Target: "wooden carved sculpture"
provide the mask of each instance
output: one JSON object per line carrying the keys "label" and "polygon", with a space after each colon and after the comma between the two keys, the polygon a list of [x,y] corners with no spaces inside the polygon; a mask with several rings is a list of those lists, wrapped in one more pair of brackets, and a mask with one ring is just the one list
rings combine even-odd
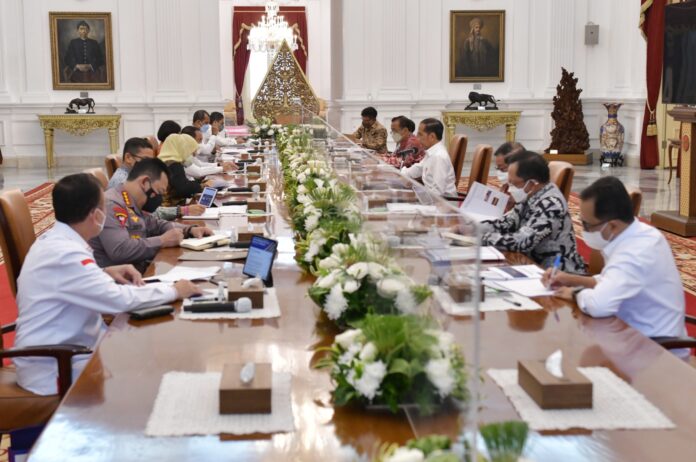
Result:
{"label": "wooden carved sculpture", "polygon": [[570,73],[562,67],[562,77],[560,83],[557,87],[557,95],[553,98],[554,108],[552,115],[555,125],[551,133],[551,145],[544,151],[556,150],[562,154],[583,154],[590,147],[589,134],[584,123],[584,118],[580,94],[582,90],[577,88],[578,79],[574,77],[574,73]]}

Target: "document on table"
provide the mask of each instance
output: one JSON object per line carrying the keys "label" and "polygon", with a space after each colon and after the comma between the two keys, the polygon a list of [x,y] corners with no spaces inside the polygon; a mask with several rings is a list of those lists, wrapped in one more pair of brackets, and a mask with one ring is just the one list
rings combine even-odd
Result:
{"label": "document on table", "polygon": [[220,268],[219,266],[204,267],[197,267],[181,266],[181,265],[173,268],[168,272],[143,279],[147,282],[158,282],[156,281],[173,283],[185,279],[193,281],[194,280],[207,280],[211,278],[219,272]]}
{"label": "document on table", "polygon": [[[474,247],[468,247],[464,248],[460,247],[447,247],[449,248],[430,249],[425,252],[425,256],[432,262],[467,260],[474,259],[476,250]],[[487,246],[480,248],[481,261],[504,261],[505,259],[504,255],[494,247]]]}
{"label": "document on table", "polygon": [[544,286],[540,278],[525,278],[523,279],[499,280],[484,280],[485,285],[492,288],[503,291],[512,292],[527,297],[548,296],[553,295],[555,291]]}
{"label": "document on table", "polygon": [[215,207],[207,208],[202,215],[198,216],[193,216],[189,215],[182,217],[182,219],[189,220],[217,220],[222,215],[245,215],[247,211],[247,205],[232,205],[228,206]]}
{"label": "document on table", "polygon": [[438,210],[436,206],[428,205],[424,205],[408,203],[386,203],[388,212],[393,213],[419,213],[429,215],[433,215],[438,213]]}
{"label": "document on table", "polygon": [[460,208],[463,213],[469,215],[474,219],[480,222],[486,220],[494,220],[502,217],[505,211],[509,198],[506,194],[502,193],[480,183],[477,182],[472,185],[467,194],[466,198]]}
{"label": "document on table", "polygon": [[541,278],[545,271],[536,265],[516,265],[514,266],[505,266],[493,267],[488,269],[481,274],[484,279],[503,280],[515,279],[534,278]]}

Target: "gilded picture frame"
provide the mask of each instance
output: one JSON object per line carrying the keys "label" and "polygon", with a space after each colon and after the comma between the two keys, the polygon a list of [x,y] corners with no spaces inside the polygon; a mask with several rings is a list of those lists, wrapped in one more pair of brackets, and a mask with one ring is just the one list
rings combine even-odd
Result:
{"label": "gilded picture frame", "polygon": [[113,47],[111,21],[111,12],[49,12],[53,90],[114,90]]}
{"label": "gilded picture frame", "polygon": [[505,65],[505,10],[459,10],[450,12],[450,82],[504,82]]}

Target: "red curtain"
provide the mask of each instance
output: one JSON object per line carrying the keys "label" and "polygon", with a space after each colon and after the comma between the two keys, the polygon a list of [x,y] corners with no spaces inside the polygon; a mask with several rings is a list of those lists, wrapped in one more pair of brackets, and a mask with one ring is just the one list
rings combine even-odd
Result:
{"label": "red curtain", "polygon": [[640,27],[647,42],[647,64],[646,68],[647,88],[647,99],[642,129],[640,159],[640,165],[642,169],[654,169],[659,163],[658,136],[647,136],[647,128],[649,124],[652,110],[655,115],[661,85],[662,75],[664,31],[664,11],[666,0],[641,0],[641,8]]}
{"label": "red curtain", "polygon": [[[237,124],[241,125],[244,120],[241,95],[244,82],[244,78],[250,57],[250,52],[247,48],[249,31],[261,18],[265,12],[264,7],[250,7],[234,7],[232,29],[234,74],[237,110]],[[307,73],[308,41],[305,7],[280,7],[280,13],[288,23],[297,37],[298,50],[293,53],[303,71]]]}

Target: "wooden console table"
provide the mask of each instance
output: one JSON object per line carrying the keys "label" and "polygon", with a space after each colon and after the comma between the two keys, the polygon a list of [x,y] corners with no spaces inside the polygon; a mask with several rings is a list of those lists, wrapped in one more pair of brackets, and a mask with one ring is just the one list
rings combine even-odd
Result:
{"label": "wooden console table", "polygon": [[506,141],[511,142],[515,140],[517,126],[522,111],[511,111],[491,110],[487,111],[469,110],[463,111],[443,111],[442,114],[446,132],[445,140],[446,146],[449,146],[449,140],[454,136],[457,125],[463,125],[471,127],[481,132],[490,130],[498,126],[505,125],[506,129]]}
{"label": "wooden console table", "polygon": [[120,122],[121,116],[117,114],[101,115],[89,114],[63,114],[59,115],[38,115],[41,127],[44,131],[47,167],[51,168],[55,166],[54,153],[54,130],[58,129],[77,136],[83,136],[92,131],[103,128],[108,130],[110,146],[110,153],[116,153],[119,147],[118,130],[120,126]]}

